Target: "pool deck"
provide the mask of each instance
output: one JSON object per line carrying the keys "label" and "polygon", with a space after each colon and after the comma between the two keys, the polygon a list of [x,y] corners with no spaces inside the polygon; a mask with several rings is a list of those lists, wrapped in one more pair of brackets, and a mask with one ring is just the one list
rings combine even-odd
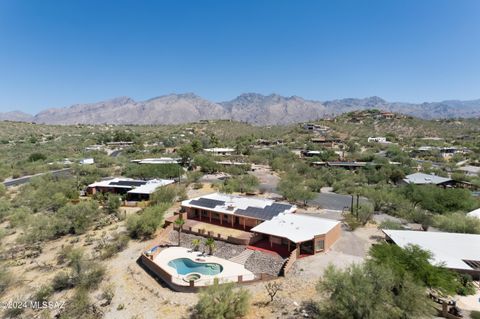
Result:
{"label": "pool deck", "polygon": [[245,266],[217,257],[208,255],[204,255],[200,252],[196,252],[183,247],[170,247],[160,251],[160,252],[153,257],[153,262],[170,275],[174,284],[182,286],[189,286],[189,282],[183,279],[188,275],[179,275],[175,269],[167,264],[172,260],[180,258],[188,258],[197,263],[215,263],[219,264],[223,267],[223,271],[219,274],[215,275],[201,275],[201,278],[195,282],[195,286],[207,286],[213,284],[214,279],[218,279],[219,283],[234,282],[238,282],[240,275],[243,281],[255,280],[255,275],[244,267]]}

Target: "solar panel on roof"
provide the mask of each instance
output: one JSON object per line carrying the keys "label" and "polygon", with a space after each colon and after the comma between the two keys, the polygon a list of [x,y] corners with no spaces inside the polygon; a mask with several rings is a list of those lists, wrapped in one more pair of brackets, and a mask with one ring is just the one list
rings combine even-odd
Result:
{"label": "solar panel on roof", "polygon": [[198,206],[208,208],[215,208],[215,207],[220,205],[224,205],[226,203],[223,201],[216,200],[205,198],[201,198],[199,199],[190,201],[190,205]]}
{"label": "solar panel on roof", "polygon": [[144,185],[148,182],[144,181],[127,181],[121,180],[119,181],[112,182],[108,185],[128,186],[135,187],[136,187]]}
{"label": "solar panel on roof", "polygon": [[251,207],[250,206],[245,209],[239,209],[233,214],[251,217],[262,220],[269,220],[276,216],[282,212],[291,208],[290,205],[274,203],[274,204],[267,206],[263,208]]}

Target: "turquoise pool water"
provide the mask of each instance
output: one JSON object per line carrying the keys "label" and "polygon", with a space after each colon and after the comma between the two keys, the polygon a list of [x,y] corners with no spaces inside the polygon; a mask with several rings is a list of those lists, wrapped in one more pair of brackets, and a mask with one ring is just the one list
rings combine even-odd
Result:
{"label": "turquoise pool water", "polygon": [[188,258],[180,258],[169,261],[168,265],[176,269],[177,273],[181,275],[185,275],[191,273],[199,273],[205,275],[216,275],[222,272],[224,268],[220,264],[214,263],[198,263]]}

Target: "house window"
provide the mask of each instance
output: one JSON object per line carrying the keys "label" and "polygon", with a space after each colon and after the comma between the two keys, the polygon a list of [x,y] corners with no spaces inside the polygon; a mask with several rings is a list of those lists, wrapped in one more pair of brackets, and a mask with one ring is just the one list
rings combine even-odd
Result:
{"label": "house window", "polygon": [[319,240],[315,241],[315,251],[323,251],[324,249],[324,240]]}

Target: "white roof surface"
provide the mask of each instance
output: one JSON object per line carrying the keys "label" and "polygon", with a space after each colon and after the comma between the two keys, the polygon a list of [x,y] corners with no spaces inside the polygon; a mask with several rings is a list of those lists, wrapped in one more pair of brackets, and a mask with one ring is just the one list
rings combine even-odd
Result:
{"label": "white roof surface", "polygon": [[133,160],[131,162],[137,163],[140,164],[177,164],[179,163],[181,159],[179,158],[162,157],[158,158],[149,158]]}
{"label": "white roof surface", "polygon": [[410,244],[417,245],[423,249],[429,251],[433,254],[433,258],[432,262],[435,264],[444,263],[446,268],[466,270],[473,270],[462,260],[467,260],[480,261],[480,235],[455,233],[437,232],[412,231],[402,230],[385,230],[384,228],[383,232],[402,248]]}
{"label": "white roof surface", "polygon": [[452,180],[449,178],[442,177],[435,175],[431,175],[423,173],[416,173],[408,175],[407,175],[405,179],[403,179],[406,183],[411,184],[438,184],[446,182]]}
{"label": "white roof surface", "polygon": [[112,185],[111,183],[119,182],[123,181],[138,182],[145,182],[145,181],[128,178],[114,178],[112,179],[105,180],[98,182],[93,183],[87,186],[90,187],[108,187],[115,188],[132,189],[127,193],[140,194],[150,194],[154,192],[157,188],[171,184],[175,182],[174,180],[169,180],[157,179],[146,181],[146,184],[137,187],[128,185]]}
{"label": "white roof surface", "polygon": [[480,219],[480,208],[479,208],[477,209],[476,209],[466,214],[468,215],[466,216],[473,217]]}
{"label": "white roof surface", "polygon": [[[203,198],[221,201],[225,202],[225,205],[219,205],[213,208],[212,210],[226,214],[234,214],[235,210],[241,209],[245,210],[249,207],[265,208],[267,206],[272,205],[275,201],[267,199],[255,197],[238,196],[227,194],[217,193],[210,194],[194,198],[188,200],[182,201],[182,206],[190,207],[194,207],[202,209],[206,208],[202,206],[191,205],[191,201],[197,200]],[[284,212],[291,213],[295,211],[297,207],[294,205],[290,205],[290,209]]]}
{"label": "white roof surface", "polygon": [[328,232],[341,222],[338,221],[299,214],[286,214],[282,213],[270,220],[265,221],[250,230],[250,231],[286,238],[295,243],[306,242],[304,241],[312,240],[315,236],[325,234]]}
{"label": "white roof surface", "polygon": [[222,153],[233,152],[236,150],[232,148],[206,148],[208,149],[204,149],[204,151],[209,152],[218,153]]}
{"label": "white roof surface", "polygon": [[151,180],[149,181],[145,184],[128,191],[128,193],[133,194],[151,194],[155,192],[158,188],[168,185],[172,184],[176,181],[172,180],[169,180],[157,179],[155,180]]}

